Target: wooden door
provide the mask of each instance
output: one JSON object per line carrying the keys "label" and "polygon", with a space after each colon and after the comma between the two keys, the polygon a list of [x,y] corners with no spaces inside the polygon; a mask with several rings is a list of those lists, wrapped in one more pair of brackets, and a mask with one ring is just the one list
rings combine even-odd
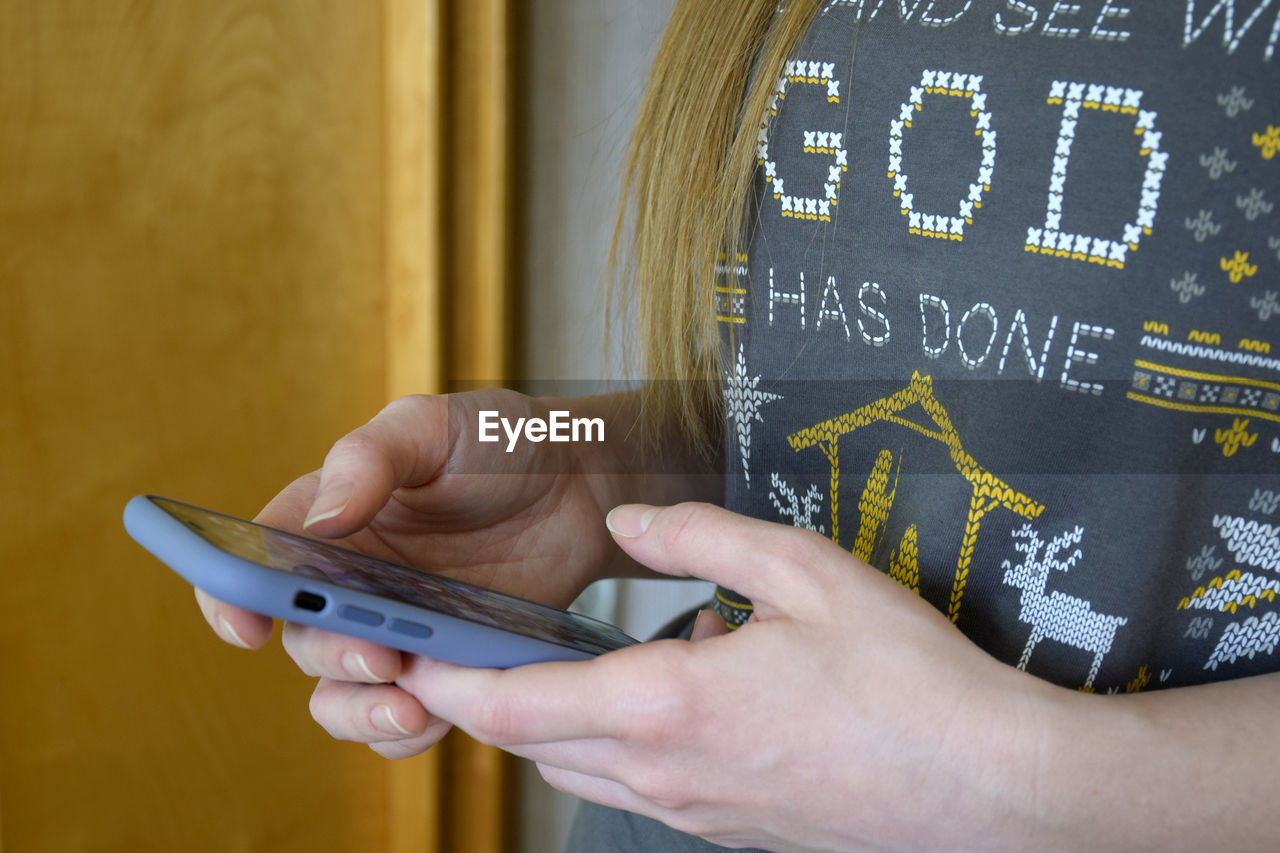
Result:
{"label": "wooden door", "polygon": [[[307,717],[310,684],[279,650],[244,653],[218,642],[199,620],[189,588],[125,537],[119,515],[128,496],[151,490],[249,516],[284,483],[318,464],[331,440],[370,417],[395,393],[439,388],[448,372],[440,274],[451,251],[441,220],[443,147],[430,110],[444,104],[442,28],[454,20],[438,2],[338,0],[5,0],[0,6],[0,464],[5,486],[0,496],[0,847],[7,851],[154,850],[321,851],[496,849],[502,845],[501,761],[461,740],[444,752],[483,771],[477,794],[451,805],[440,793],[451,769],[437,755],[391,765],[360,746],[334,743]],[[478,838],[449,825],[479,825]],[[454,804],[471,811],[450,821]]]}

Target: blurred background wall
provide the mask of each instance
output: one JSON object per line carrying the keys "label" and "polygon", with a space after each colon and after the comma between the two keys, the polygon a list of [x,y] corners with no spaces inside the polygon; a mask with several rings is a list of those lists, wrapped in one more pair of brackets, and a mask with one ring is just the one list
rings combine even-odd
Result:
{"label": "blurred background wall", "polygon": [[[521,307],[525,379],[558,381],[567,393],[588,393],[636,375],[623,358],[624,328],[605,335],[605,263],[617,211],[622,163],[648,71],[674,0],[534,0],[525,9],[527,115],[519,151],[523,202]],[[675,615],[710,599],[710,585],[675,581],[625,581],[596,584],[578,603],[588,613],[619,624],[635,637],[648,637]],[[547,787],[530,764],[521,764],[520,837],[527,853],[559,849],[576,804]]]}
{"label": "blurred background wall", "polygon": [[[199,619],[188,588],[125,538],[118,515],[129,495],[152,490],[249,516],[285,483],[318,465],[330,443],[403,392],[442,390],[450,378],[518,377],[593,382],[623,377],[615,355],[603,355],[601,269],[616,206],[617,170],[646,68],[671,4],[546,0],[1,0],[0,16],[0,469],[6,485],[0,500],[0,850],[394,851],[555,849],[572,808],[525,768],[458,736],[424,758],[389,764],[360,746],[331,742],[306,713],[311,686],[277,647],[250,655],[218,642]],[[642,636],[706,591],[650,584],[595,590],[584,605]]]}

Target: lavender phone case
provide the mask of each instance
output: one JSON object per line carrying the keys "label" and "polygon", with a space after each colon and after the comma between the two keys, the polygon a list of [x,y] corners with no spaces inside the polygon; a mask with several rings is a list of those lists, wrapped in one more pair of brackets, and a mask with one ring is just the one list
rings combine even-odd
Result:
{"label": "lavender phone case", "polygon": [[223,601],[251,611],[360,638],[413,653],[470,666],[506,668],[534,662],[583,660],[637,642],[612,625],[573,613],[365,555],[336,546],[164,498],[144,495],[133,498],[124,509],[124,524],[131,537],[194,586]]}

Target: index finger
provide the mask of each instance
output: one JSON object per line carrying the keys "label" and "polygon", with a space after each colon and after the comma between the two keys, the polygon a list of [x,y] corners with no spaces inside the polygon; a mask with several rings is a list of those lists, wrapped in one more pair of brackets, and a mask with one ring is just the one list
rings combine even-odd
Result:
{"label": "index finger", "polygon": [[368,423],[338,440],[328,452],[320,474],[319,488],[303,526],[308,531],[326,538],[336,538],[353,533],[367,525],[385,504],[394,490],[401,487],[422,485],[439,475],[447,460],[449,407],[446,398],[418,395],[398,399],[389,404]]}
{"label": "index finger", "polygon": [[463,729],[482,742],[502,747],[581,739],[619,736],[636,714],[661,713],[662,697],[640,689],[637,679],[627,677],[618,663],[634,657],[639,648],[623,650],[590,661],[539,663],[502,670],[465,667],[423,657],[414,658],[395,683],[416,697],[431,712]]}

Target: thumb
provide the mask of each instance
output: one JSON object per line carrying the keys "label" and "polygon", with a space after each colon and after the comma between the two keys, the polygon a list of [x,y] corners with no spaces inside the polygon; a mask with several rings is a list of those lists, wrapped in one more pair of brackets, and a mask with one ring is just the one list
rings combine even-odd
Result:
{"label": "thumb", "polygon": [[847,557],[846,553],[817,533],[753,519],[707,504],[687,503],[669,507],[655,507],[636,504],[616,506],[605,520],[619,547],[636,561],[659,572],[678,577],[702,578],[733,589],[751,599],[761,617],[809,599],[824,568],[839,565],[833,556]]}

